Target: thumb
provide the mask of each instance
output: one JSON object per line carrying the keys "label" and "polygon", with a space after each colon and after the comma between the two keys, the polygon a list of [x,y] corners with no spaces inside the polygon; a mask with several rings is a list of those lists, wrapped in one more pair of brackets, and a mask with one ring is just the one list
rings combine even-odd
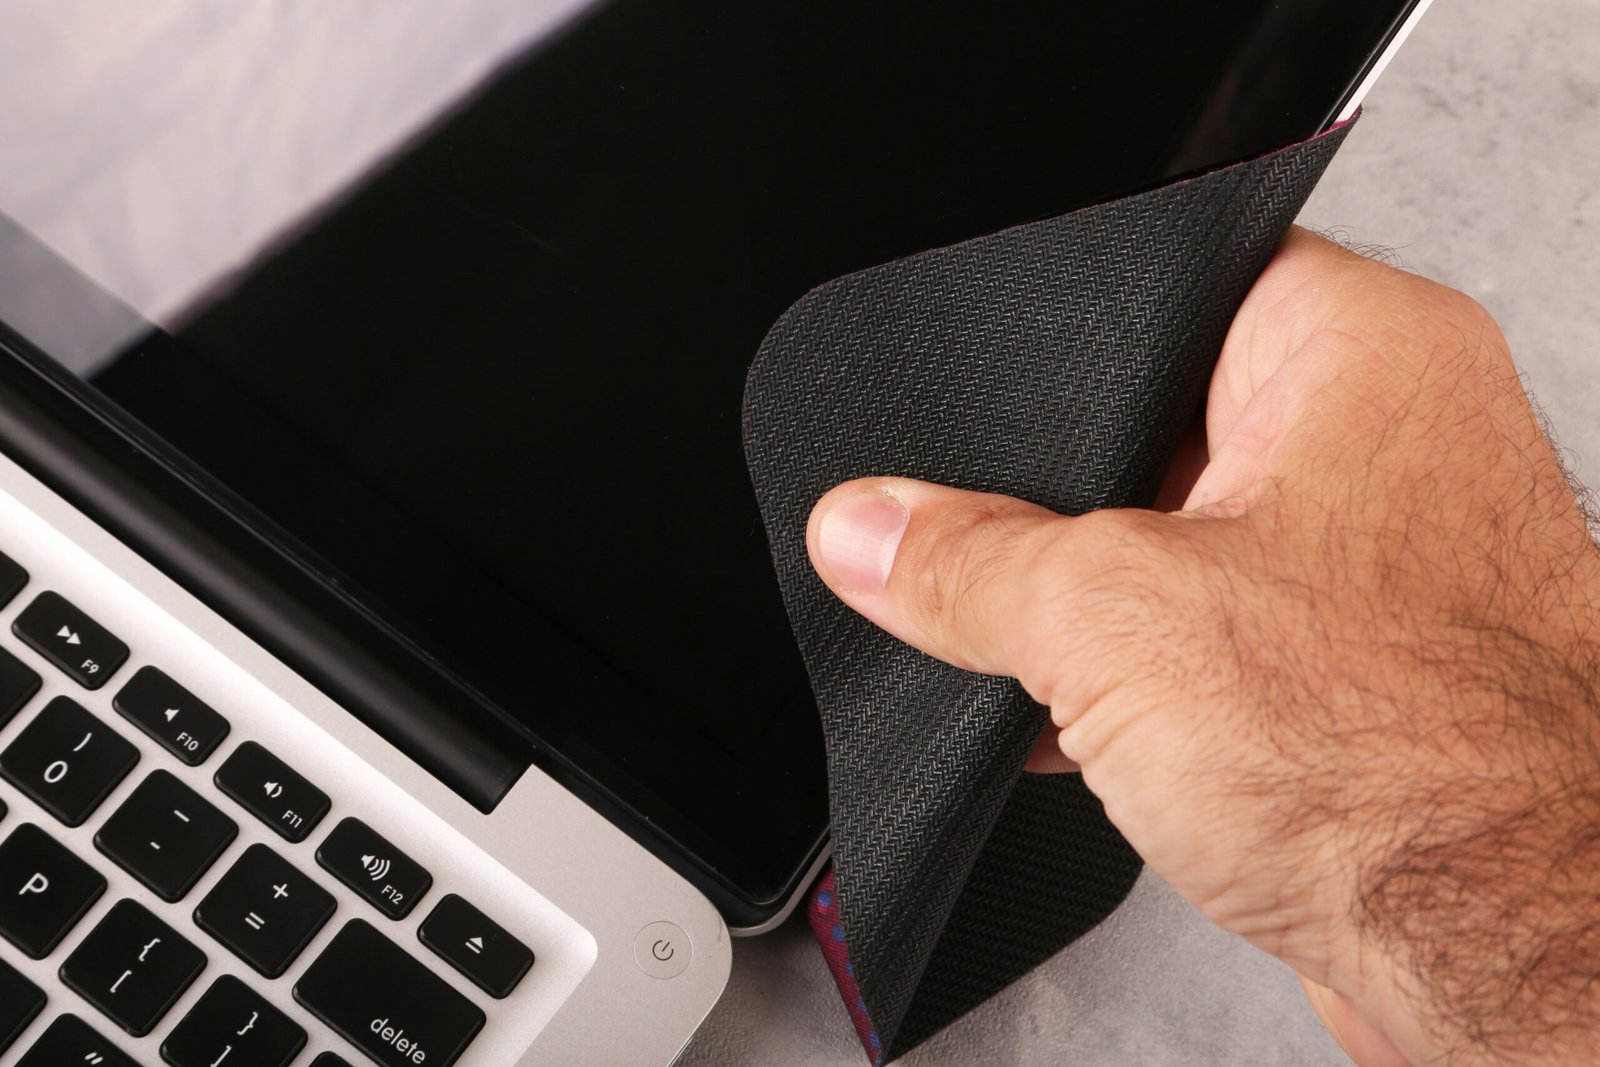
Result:
{"label": "thumb", "polygon": [[1103,512],[1073,519],[1009,497],[963,491],[905,479],[882,478],[851,481],[827,493],[812,511],[807,536],[812,563],[825,583],[849,606],[900,639],[937,658],[971,671],[1018,678],[1036,699],[1049,704],[1051,684],[1063,662],[1083,637],[1074,595],[1092,579],[1109,543],[1126,539],[1112,528],[1174,519],[1147,513]]}

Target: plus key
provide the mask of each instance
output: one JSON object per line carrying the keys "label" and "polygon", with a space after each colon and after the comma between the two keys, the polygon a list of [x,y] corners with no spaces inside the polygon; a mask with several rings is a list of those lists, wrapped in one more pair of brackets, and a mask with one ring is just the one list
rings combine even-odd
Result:
{"label": "plus key", "polygon": [[198,905],[193,916],[197,924],[258,972],[271,979],[282,975],[334,912],[334,897],[264,844],[250,846]]}

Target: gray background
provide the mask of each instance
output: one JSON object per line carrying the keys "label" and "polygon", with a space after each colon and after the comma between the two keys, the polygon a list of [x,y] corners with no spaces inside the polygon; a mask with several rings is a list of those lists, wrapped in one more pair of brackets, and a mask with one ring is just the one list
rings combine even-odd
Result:
{"label": "gray background", "polygon": [[[1391,247],[1403,265],[1476,295],[1496,315],[1581,479],[1600,485],[1600,250],[1600,192],[1600,0],[1439,0],[1368,100],[1367,111],[1303,214],[1304,224],[1339,232],[1355,244]],[[1288,969],[1207,923],[1148,871],[1125,906],[1100,928],[899,1062],[917,1067],[939,1064],[1348,1064],[1317,1022]],[[803,917],[766,937],[737,943],[729,990],[683,1057],[687,1065],[858,1065],[866,1060]]]}

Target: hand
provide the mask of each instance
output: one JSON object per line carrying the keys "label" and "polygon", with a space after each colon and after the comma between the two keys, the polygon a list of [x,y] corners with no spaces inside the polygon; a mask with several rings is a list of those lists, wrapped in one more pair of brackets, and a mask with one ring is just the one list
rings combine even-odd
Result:
{"label": "hand", "polygon": [[814,509],[807,538],[817,572],[846,603],[903,640],[964,669],[1015,677],[1050,710],[1053,725],[1030,768],[1079,766],[1114,822],[1150,865],[1213,920],[1284,960],[1304,978],[1320,1015],[1360,1064],[1577,1062],[1600,1048],[1600,653],[1600,559],[1584,512],[1542,432],[1496,324],[1468,297],[1295,231],[1235,318],[1210,389],[1202,441],[1175,469],[1176,513],[1116,509],[1070,519],[1015,500],[888,478],[851,482],[828,493]]}

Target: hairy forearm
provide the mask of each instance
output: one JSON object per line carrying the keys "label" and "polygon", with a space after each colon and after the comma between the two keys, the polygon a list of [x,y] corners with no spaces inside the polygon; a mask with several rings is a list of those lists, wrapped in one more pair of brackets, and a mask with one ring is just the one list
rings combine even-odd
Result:
{"label": "hairy forearm", "polygon": [[1429,696],[1455,706],[1433,743],[1434,761],[1390,782],[1391,820],[1368,820],[1352,916],[1362,940],[1393,965],[1401,1013],[1411,1015],[1426,1042],[1446,1064],[1584,1063],[1600,1059],[1600,726],[1597,722],[1595,648],[1581,641],[1559,650],[1520,633],[1501,632],[1470,644],[1496,653],[1475,672],[1451,672],[1459,679],[1452,691]]}
{"label": "hairy forearm", "polygon": [[1600,1049],[1600,840],[1600,797],[1595,790],[1556,789],[1530,803],[1498,807],[1493,798],[1464,796],[1470,785],[1463,782],[1463,792],[1419,798],[1425,826],[1400,841],[1364,873],[1356,918],[1365,935],[1401,968],[1401,982],[1423,1037],[1450,1063],[1573,1063]]}
{"label": "hairy forearm", "polygon": [[1076,763],[1118,827],[1166,881],[1215,921],[1283,959],[1301,975],[1336,1035],[1364,1065],[1600,1063],[1600,561],[1587,519],[1525,396],[1504,339],[1485,310],[1462,295],[1295,234],[1262,278],[1230,331],[1207,404],[1205,461],[1176,516],[1124,509],[1068,519],[1019,501],[887,478],[844,485],[819,502],[808,540],[822,577],[848,604],[921,649],[967,669],[1015,677],[1050,710],[1059,755]]}

